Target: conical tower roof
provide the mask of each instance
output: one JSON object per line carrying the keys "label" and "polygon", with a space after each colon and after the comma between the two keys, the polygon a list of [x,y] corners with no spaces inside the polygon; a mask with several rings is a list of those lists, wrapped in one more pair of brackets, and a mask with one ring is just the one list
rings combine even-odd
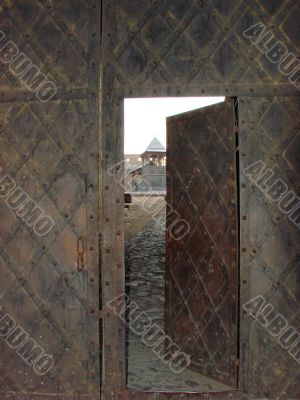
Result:
{"label": "conical tower roof", "polygon": [[154,152],[152,153],[159,152],[166,152],[166,150],[159,140],[155,137],[154,137],[149,145],[146,150],[146,152]]}

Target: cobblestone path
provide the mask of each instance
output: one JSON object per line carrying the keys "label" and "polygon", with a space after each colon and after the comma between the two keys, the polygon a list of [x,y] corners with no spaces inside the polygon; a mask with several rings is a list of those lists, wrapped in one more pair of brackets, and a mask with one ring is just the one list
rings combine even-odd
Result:
{"label": "cobblestone path", "polygon": [[[145,311],[152,319],[156,323],[163,329],[164,325],[165,264],[165,232],[164,228],[165,214],[165,208],[154,218],[148,213],[144,211],[141,205],[143,199],[137,197],[125,216],[125,239],[126,285],[126,289],[130,296],[131,300],[137,303],[141,311]],[[143,345],[140,337],[128,331],[128,385],[130,389],[201,392],[225,390],[229,388],[210,379],[202,376],[188,369],[180,374],[173,373],[150,349]],[[153,210],[160,205],[165,203],[162,197],[158,199],[153,197]]]}

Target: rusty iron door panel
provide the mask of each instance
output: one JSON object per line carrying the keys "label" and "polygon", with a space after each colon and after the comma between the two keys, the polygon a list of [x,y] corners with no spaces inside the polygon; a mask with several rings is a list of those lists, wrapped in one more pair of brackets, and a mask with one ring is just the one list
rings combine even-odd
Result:
{"label": "rusty iron door panel", "polygon": [[[98,200],[98,134],[99,38],[100,5],[86,0],[46,2],[31,0],[14,2],[3,0],[0,9],[0,60],[1,69],[0,84],[0,168],[0,344],[1,348],[0,375],[0,399],[98,399],[100,391],[99,341]],[[42,93],[37,90],[39,78],[46,78],[56,86],[54,96],[46,98],[47,92]],[[26,67],[38,76],[25,84]],[[19,55],[28,61],[13,64],[13,59]]]}
{"label": "rusty iron door panel", "polygon": [[[233,100],[229,99],[226,102],[167,118],[167,202],[168,206],[167,221],[166,314],[166,331],[185,352],[191,356],[191,368],[203,374],[232,387],[237,387],[238,307],[237,218],[237,191],[236,168],[235,113]],[[185,231],[177,232],[176,221],[179,217],[187,222]]]}
{"label": "rusty iron door panel", "polygon": [[[105,0],[104,7],[107,19],[105,23],[106,29],[105,35],[109,33],[109,38],[106,42],[106,56],[104,61],[107,66],[107,87],[111,86],[113,78],[116,86],[128,90],[126,95],[134,90],[136,95],[143,92],[150,96],[154,87],[158,92],[168,86],[165,92],[175,94],[178,89],[182,91],[185,87],[195,88],[194,93],[211,93],[217,87],[223,88],[223,94],[230,92],[234,95],[245,93],[273,93],[273,86],[290,93],[297,93],[297,89],[289,81],[289,76],[281,74],[278,68],[274,67],[274,63],[262,55],[262,51],[250,41],[251,35],[246,37],[244,32],[256,25],[265,26],[267,37],[273,34],[272,40],[261,41],[261,46],[266,52],[279,41],[283,42],[289,52],[295,55],[299,54],[299,37],[297,25],[300,14],[299,2],[292,0],[281,1],[267,0],[248,1],[246,5],[244,0],[205,1],[191,0],[184,1],[180,0],[162,1],[158,4],[145,1],[135,2]],[[295,67],[290,72],[299,68],[295,62]]]}
{"label": "rusty iron door panel", "polygon": [[[124,98],[182,96],[271,96],[275,93],[279,96],[298,95],[296,87],[289,82],[288,76],[283,76],[275,64],[269,61],[251,41],[243,36],[243,32],[249,27],[261,22],[274,33],[274,41],[281,40],[287,47],[289,52],[299,55],[299,37],[298,33],[299,3],[295,0],[278,1],[266,0],[245,1],[241,0],[208,1],[188,0],[175,0],[155,2],[143,1],[103,0],[103,40],[102,45],[103,75],[103,94],[102,98],[104,147],[103,166],[105,171],[124,160],[123,142],[124,140],[122,120],[123,112],[122,104]],[[104,175],[103,217],[103,251],[102,255],[103,277],[109,284],[103,286],[103,301],[106,303],[124,292],[124,278],[125,274],[123,250],[124,233],[121,224],[123,216],[123,202],[114,204],[114,200],[121,201],[123,194],[118,188],[118,184]],[[104,399],[117,398],[125,385],[126,378],[125,345],[125,327],[109,314],[104,314],[104,340],[105,368],[104,372],[105,390]],[[247,329],[241,333],[242,353],[245,358],[252,351],[244,345]],[[246,392],[248,383],[248,370],[244,369],[241,375],[241,386]],[[134,393],[131,398],[153,398],[153,394]],[[160,397],[180,398],[180,394],[166,395]],[[208,398],[206,393],[198,398]],[[248,285],[242,284],[243,291]],[[272,39],[268,45],[274,45]]]}
{"label": "rusty iron door panel", "polygon": [[[241,366],[246,392],[249,398],[285,399],[300,399],[299,387],[300,377],[299,363],[300,311],[300,196],[300,135],[299,131],[300,123],[299,113],[300,105],[300,97],[260,97],[258,98],[241,98],[239,102],[240,137],[241,215],[241,296],[241,305],[243,309],[241,325],[241,333],[243,337]],[[290,335],[289,339],[284,346],[280,344],[279,336],[286,327]],[[261,314],[253,308],[251,301],[257,297],[260,303]],[[284,193],[289,193],[287,198]]]}

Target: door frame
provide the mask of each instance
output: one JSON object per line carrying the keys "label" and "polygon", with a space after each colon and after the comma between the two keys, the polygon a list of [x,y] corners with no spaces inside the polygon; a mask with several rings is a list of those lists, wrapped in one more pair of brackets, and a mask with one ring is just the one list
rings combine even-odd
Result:
{"label": "door frame", "polygon": [[[234,93],[230,96],[226,91],[214,88],[206,91],[188,88],[181,90],[172,90],[165,88],[158,91],[154,88],[144,88],[140,87],[135,89],[115,90],[112,102],[113,106],[105,109],[105,95],[103,99],[102,131],[103,135],[103,167],[104,171],[102,185],[103,189],[102,238],[101,252],[102,256],[102,301],[103,307],[100,311],[100,317],[102,321],[103,330],[102,335],[103,363],[102,389],[103,399],[134,400],[166,399],[171,400],[187,399],[191,400],[210,399],[219,399],[238,400],[243,398],[247,390],[246,381],[248,358],[248,323],[247,316],[240,311],[240,326],[239,345],[240,349],[239,388],[224,392],[189,393],[185,392],[165,392],[154,390],[150,392],[137,391],[128,389],[126,383],[125,333],[126,329],[125,325],[119,317],[113,314],[108,306],[109,302],[125,293],[124,233],[124,204],[123,187],[119,183],[124,173],[123,167],[124,151],[124,102],[125,98],[168,97],[189,97],[196,96],[203,97],[214,96],[237,97]],[[241,255],[240,264],[240,277],[247,274],[247,259]],[[247,287],[240,286],[240,305],[247,301]],[[125,307],[125,297],[120,303]]]}

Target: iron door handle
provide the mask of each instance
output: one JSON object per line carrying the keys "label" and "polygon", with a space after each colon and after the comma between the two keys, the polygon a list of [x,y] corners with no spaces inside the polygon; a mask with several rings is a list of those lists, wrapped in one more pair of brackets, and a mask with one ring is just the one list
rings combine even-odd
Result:
{"label": "iron door handle", "polygon": [[82,236],[80,236],[77,241],[77,268],[80,272],[84,270],[85,266],[85,244],[84,237]]}

